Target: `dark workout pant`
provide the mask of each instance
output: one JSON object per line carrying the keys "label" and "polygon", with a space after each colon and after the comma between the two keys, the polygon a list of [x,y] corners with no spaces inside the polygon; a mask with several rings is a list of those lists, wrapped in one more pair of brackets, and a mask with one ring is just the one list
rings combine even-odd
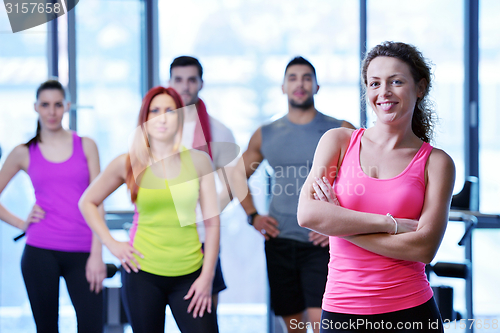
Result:
{"label": "dark workout pant", "polygon": [[328,247],[315,246],[310,242],[300,242],[295,240],[279,238],[272,238],[265,242],[265,249],[270,293],[271,305],[276,315],[283,316],[288,316],[300,313],[309,308],[321,308],[328,273],[329,251]]}
{"label": "dark workout pant", "polygon": [[175,277],[160,276],[142,271],[127,273],[122,269],[121,271],[122,281],[122,286],[121,290],[126,312],[134,333],[161,333],[165,332],[165,314],[166,306],[169,305],[175,320],[181,332],[186,333],[218,333],[218,328],[216,318],[216,311],[212,305],[212,313],[205,312],[202,317],[193,318],[192,312],[187,314],[187,309],[191,299],[185,301],[184,298],[193,283],[201,273],[201,269],[186,275]]}
{"label": "dark workout pant", "polygon": [[43,249],[26,245],[22,256],[21,265],[22,272],[38,333],[58,333],[59,289],[59,282],[61,276],[65,279],[69,295],[76,312],[78,327],[78,333],[98,333],[103,331],[103,298],[102,293],[96,294],[90,291],[90,287],[85,275],[85,269],[89,253],[75,252],[66,252]]}
{"label": "dark workout pant", "polygon": [[388,313],[372,315],[359,315],[343,314],[328,312],[323,310],[322,315],[320,333],[342,332],[343,333],[381,332],[408,333],[433,332],[440,333],[444,332],[441,317],[433,297],[429,301],[419,306],[412,308]]}

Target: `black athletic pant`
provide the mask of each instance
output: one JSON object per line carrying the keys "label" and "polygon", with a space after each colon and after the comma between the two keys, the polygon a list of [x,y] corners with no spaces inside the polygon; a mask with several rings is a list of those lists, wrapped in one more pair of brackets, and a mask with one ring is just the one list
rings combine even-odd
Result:
{"label": "black athletic pant", "polygon": [[193,318],[192,312],[187,314],[187,308],[192,299],[184,300],[184,298],[192,284],[200,274],[201,269],[187,275],[175,277],[160,276],[142,271],[127,273],[122,268],[121,272],[122,280],[122,286],[121,290],[126,312],[134,333],[161,333],[165,332],[165,312],[167,304],[169,305],[175,320],[181,332],[186,333],[218,333],[218,328],[216,318],[216,311],[212,305],[212,313],[205,312],[202,317]]}
{"label": "black athletic pant", "polygon": [[433,297],[429,301],[419,306],[412,308],[388,313],[372,315],[359,315],[343,314],[328,312],[323,310],[321,324],[320,333],[342,332],[343,333],[360,333],[364,332],[368,333],[379,332],[410,333],[433,332],[440,333],[444,332],[441,317]]}
{"label": "black athletic pant", "polygon": [[90,291],[90,287],[85,275],[85,269],[89,253],[75,252],[66,252],[43,249],[26,245],[22,256],[21,265],[22,272],[31,306],[38,333],[58,333],[59,289],[59,282],[61,276],[65,279],[69,295],[76,312],[78,327],[78,333],[100,333],[103,329],[103,298],[102,293],[96,294]]}

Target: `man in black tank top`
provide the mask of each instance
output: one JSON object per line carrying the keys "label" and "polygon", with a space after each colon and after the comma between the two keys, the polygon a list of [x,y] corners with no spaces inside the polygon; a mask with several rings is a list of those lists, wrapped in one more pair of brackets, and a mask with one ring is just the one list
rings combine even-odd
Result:
{"label": "man in black tank top", "polygon": [[261,162],[266,159],[274,170],[274,180],[269,215],[258,215],[250,193],[241,203],[248,216],[248,221],[266,239],[265,248],[272,307],[276,315],[282,316],[286,323],[289,331],[305,333],[307,324],[316,322],[313,332],[319,332],[319,324],[321,317],[321,302],[326,283],[329,257],[328,248],[328,237],[298,226],[297,218],[297,208],[300,189],[308,174],[311,167],[315,150],[321,136],[330,129],[340,127],[355,128],[352,124],[325,115],[315,110],[314,97],[319,88],[317,83],[315,70],[311,63],[302,57],[296,57],[289,62],[286,68],[282,89],[288,98],[288,114],[270,124],[260,127],[252,136],[243,157],[247,178],[251,176]]}

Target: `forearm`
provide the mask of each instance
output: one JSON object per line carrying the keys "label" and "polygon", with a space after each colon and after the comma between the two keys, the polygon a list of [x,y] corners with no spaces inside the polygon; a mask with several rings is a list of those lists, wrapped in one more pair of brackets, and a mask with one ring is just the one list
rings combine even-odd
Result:
{"label": "forearm", "polygon": [[[101,242],[95,233],[93,233],[92,240],[91,252],[90,255],[93,256],[97,256],[101,258],[102,258],[102,244]],[[105,214],[104,209],[102,203],[98,208],[98,209],[99,214],[104,221]]]}
{"label": "forearm", "polygon": [[101,242],[95,233],[93,233],[92,238],[92,243],[90,255],[93,256],[97,256],[102,258],[102,244]]}
{"label": "forearm", "polygon": [[430,263],[433,259],[437,250],[438,246],[434,246],[426,234],[425,230],[421,230],[395,235],[381,233],[377,234],[361,235],[356,235],[344,237],[345,239],[358,246],[364,249],[389,258],[426,263]]}
{"label": "forearm", "polygon": [[[98,207],[94,204],[84,200],[80,200],[79,207],[85,220],[94,233],[98,238],[96,241],[101,241],[99,242],[108,247],[109,243],[114,240],[107,226],[103,217],[103,212],[104,211],[100,212]],[[94,240],[92,245],[94,246]],[[97,243],[95,245],[97,248]]]}
{"label": "forearm", "polygon": [[257,211],[257,210],[253,202],[253,198],[251,193],[249,190],[247,195],[240,203],[242,207],[247,215],[251,214]]}
{"label": "forearm", "polygon": [[235,168],[233,168],[229,178],[233,195],[233,196],[237,198],[247,214],[250,214],[256,211],[256,209],[253,203],[252,195],[249,189],[248,183],[248,179],[251,175],[251,172],[246,173],[244,164],[242,158],[241,158]]}
{"label": "forearm", "polygon": [[18,217],[13,214],[9,211],[1,204],[0,205],[0,219],[9,224],[24,231],[25,229],[25,221]]}
{"label": "forearm", "polygon": [[220,226],[219,217],[217,216],[208,219],[204,221],[205,227],[204,259],[202,270],[201,274],[209,276],[211,278],[213,278],[215,270],[215,267],[219,253],[220,233]]}
{"label": "forearm", "polygon": [[374,214],[359,212],[341,207],[330,203],[316,200],[301,198],[299,201],[298,213],[297,214],[299,225],[326,235],[333,236],[345,236],[362,234],[385,233],[389,233],[394,231],[394,225],[391,219],[384,215]]}
{"label": "forearm", "polygon": [[399,259],[426,263],[430,263],[438,250],[446,230],[449,218],[449,210],[455,177],[455,170],[453,162],[447,154],[437,149],[433,149],[428,161],[428,179],[425,190],[425,196],[420,216],[418,219],[418,226],[415,232],[409,232],[399,235],[362,235],[348,238],[349,241],[365,249],[384,256]]}

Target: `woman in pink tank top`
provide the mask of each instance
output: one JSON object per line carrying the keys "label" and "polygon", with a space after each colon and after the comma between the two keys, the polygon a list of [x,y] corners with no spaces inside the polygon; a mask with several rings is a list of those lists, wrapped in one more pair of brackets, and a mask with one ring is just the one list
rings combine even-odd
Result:
{"label": "woman in pink tank top", "polygon": [[[91,139],[80,137],[74,132],[63,129],[62,124],[63,115],[69,108],[69,103],[65,101],[65,92],[63,87],[57,80],[50,80],[41,84],[36,93],[35,110],[39,116],[36,136],[25,144],[18,145],[8,156],[0,172],[0,194],[20,169],[24,171],[30,176],[35,192],[36,202],[26,220],[17,217],[0,204],[0,219],[24,231],[27,239],[21,262],[22,271],[36,326],[38,332],[58,332],[59,290],[59,283],[61,275],[65,279],[69,294],[77,315],[78,332],[98,333],[103,331],[103,312],[102,282],[106,275],[106,269],[102,259],[102,245],[89,228],[79,210],[78,201],[90,182],[98,175],[100,170],[97,147]],[[101,214],[105,213],[101,206]]]}
{"label": "woman in pink tank top", "polygon": [[427,61],[415,47],[404,43],[384,42],[370,51],[363,61],[362,73],[367,99],[378,119],[373,127],[354,131],[341,128],[328,131],[319,142],[311,171],[301,193],[298,209],[299,225],[330,236],[330,258],[328,280],[323,299],[322,321],[318,323],[321,332],[443,332],[442,321],[425,274],[425,264],[431,262],[437,252],[446,228],[455,175],[453,160],[443,151],[428,144],[432,136],[433,114],[427,98],[431,85],[431,71]]}

